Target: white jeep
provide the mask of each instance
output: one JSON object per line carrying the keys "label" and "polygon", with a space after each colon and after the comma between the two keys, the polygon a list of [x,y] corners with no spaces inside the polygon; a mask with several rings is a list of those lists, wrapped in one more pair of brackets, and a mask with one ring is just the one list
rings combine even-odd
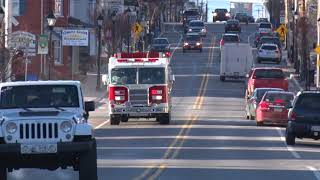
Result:
{"label": "white jeep", "polygon": [[33,82],[9,82],[0,84],[0,180],[7,180],[7,172],[11,172],[20,168],[38,168],[42,169],[55,170],[59,168],[65,169],[72,166],[75,171],[79,171],[79,180],[97,180],[97,164],[96,141],[93,135],[93,128],[87,123],[89,115],[89,111],[94,111],[95,107],[94,102],[83,102],[83,98],[79,81],[35,81]]}

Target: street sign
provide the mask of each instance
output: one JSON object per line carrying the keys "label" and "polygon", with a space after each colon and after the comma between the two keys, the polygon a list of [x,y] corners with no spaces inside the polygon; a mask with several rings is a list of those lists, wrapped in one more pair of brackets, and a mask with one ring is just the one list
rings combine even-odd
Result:
{"label": "street sign", "polygon": [[132,26],[132,30],[135,34],[137,36],[143,31],[143,27],[138,23],[136,23]]}
{"label": "street sign", "polygon": [[318,54],[320,54],[320,46],[318,46],[313,50]]}
{"label": "street sign", "polygon": [[48,54],[48,35],[43,34],[39,36],[38,43],[38,54]]}
{"label": "street sign", "polygon": [[34,34],[27,32],[21,31],[17,31],[12,33],[8,36],[8,46],[13,49],[21,49],[27,57],[28,56],[36,56],[36,37]]}
{"label": "street sign", "polygon": [[279,34],[280,38],[280,40],[284,41],[286,36],[286,34],[288,31],[288,29],[284,26],[286,25],[281,24],[283,25],[279,25],[281,26],[275,31]]}
{"label": "street sign", "polygon": [[280,16],[280,24],[285,24],[285,16]]}

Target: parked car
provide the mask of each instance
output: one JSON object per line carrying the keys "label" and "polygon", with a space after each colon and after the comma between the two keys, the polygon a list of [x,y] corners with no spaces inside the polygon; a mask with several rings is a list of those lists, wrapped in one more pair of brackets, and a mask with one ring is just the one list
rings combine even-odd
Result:
{"label": "parked car", "polygon": [[199,20],[193,20],[189,22],[188,28],[188,32],[191,33],[200,33],[198,34],[205,37],[207,33],[207,29],[203,21]]}
{"label": "parked car", "polygon": [[266,37],[273,37],[278,38],[276,37],[275,37],[273,33],[265,34],[261,34],[257,32],[255,35],[255,40],[254,41],[255,47],[258,47],[260,44],[261,38]]}
{"label": "parked car", "polygon": [[152,40],[154,41],[153,42],[151,48],[152,51],[163,52],[170,52],[170,44],[167,38],[156,38]]}
{"label": "parked car", "polygon": [[288,91],[288,81],[285,76],[283,70],[279,68],[267,67],[263,67],[259,68],[253,68],[249,73],[247,76],[248,78],[247,88],[246,92],[248,96],[251,96],[256,88],[280,88],[286,91]]}
{"label": "parked car", "polygon": [[267,123],[285,125],[287,125],[288,119],[288,111],[286,107],[286,106],[291,105],[292,102],[294,98],[294,93],[290,92],[269,91],[265,93],[265,94],[261,100],[261,101],[257,107],[256,112],[256,122],[257,126],[261,126]]}
{"label": "parked car", "polygon": [[261,22],[260,24],[259,22],[258,28],[258,32],[261,34],[267,34],[272,33],[273,29],[271,23],[267,22]]}
{"label": "parked car", "polygon": [[241,28],[240,24],[238,20],[232,19],[233,20],[229,20],[226,22],[225,29],[225,33],[232,31],[234,31],[241,32]]}
{"label": "parked car", "polygon": [[220,21],[226,21],[230,19],[230,14],[227,9],[215,9],[215,11],[211,13],[213,13],[213,22]]}
{"label": "parked car", "polygon": [[266,92],[271,91],[284,91],[283,89],[277,88],[256,88],[253,93],[252,96],[247,96],[246,99],[246,115],[247,119],[254,120],[256,116],[256,110],[262,98]]}
{"label": "parked car", "polygon": [[198,10],[196,9],[189,9],[185,11],[184,10],[182,18],[183,26],[187,26],[187,25],[191,20],[195,20],[200,19],[200,14]]}
{"label": "parked car", "polygon": [[257,18],[256,23],[269,22],[268,18]]}
{"label": "parked car", "polygon": [[240,22],[248,23],[249,22],[248,17],[249,16],[245,13],[236,13],[235,17],[233,18],[239,21]]}
{"label": "parked car", "polygon": [[263,61],[273,61],[277,63],[278,64],[280,64],[281,60],[281,54],[279,49],[277,45],[275,44],[262,44],[257,54],[257,62],[260,63]]}
{"label": "parked car", "polygon": [[254,23],[255,21],[254,17],[251,15],[249,15],[248,18],[248,22],[250,23]]}
{"label": "parked car", "polygon": [[257,48],[261,48],[259,47],[263,44],[276,44],[279,48],[280,52],[281,51],[281,47],[282,47],[280,39],[277,37],[268,35],[266,36],[262,36],[260,39],[260,40],[257,45]]}
{"label": "parked car", "polygon": [[227,33],[223,35],[220,41],[220,50],[222,46],[227,43],[238,43],[240,42],[240,38],[238,34],[231,33]]}
{"label": "parked car", "polygon": [[183,48],[183,53],[187,51],[185,50],[200,50],[198,51],[202,52],[202,40],[201,36],[197,33],[187,33],[184,39]]}
{"label": "parked car", "polygon": [[320,92],[312,91],[304,91],[298,93],[295,98],[293,102],[292,106],[286,106],[289,110],[288,117],[288,124],[286,128],[285,138],[288,145],[295,145],[295,138],[309,138],[317,140],[320,139]]}

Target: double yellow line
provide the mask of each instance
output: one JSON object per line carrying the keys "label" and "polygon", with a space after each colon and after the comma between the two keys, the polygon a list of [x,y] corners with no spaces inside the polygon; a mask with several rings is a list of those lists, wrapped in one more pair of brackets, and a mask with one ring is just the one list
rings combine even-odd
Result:
{"label": "double yellow line", "polygon": [[[162,157],[162,159],[174,159],[179,155],[180,149],[179,147],[182,147],[185,141],[185,136],[186,136],[190,133],[192,126],[194,123],[198,118],[197,116],[193,115],[191,115],[186,122],[182,127],[178,134],[168,148]],[[213,36],[210,46],[210,47],[207,66],[206,73],[202,79],[202,81],[200,87],[198,91],[198,95],[196,101],[193,106],[193,109],[201,109],[204,99],[204,97],[208,83],[209,77],[208,79],[208,74],[213,61],[213,55],[214,49],[215,37]],[[167,166],[166,165],[166,164],[161,163],[163,164],[156,164],[152,166],[147,169],[139,176],[133,179],[136,180],[142,180],[146,179],[149,180],[153,180],[160,176],[160,174],[164,171]],[[173,148],[176,147],[178,148]]]}
{"label": "double yellow line", "polygon": [[206,68],[206,72],[203,77],[201,83],[198,93],[195,103],[193,107],[193,109],[201,109],[203,105],[205,95],[209,79],[209,73],[211,66],[213,62],[214,47],[215,41],[215,36],[213,35],[209,49],[208,61],[207,64]]}

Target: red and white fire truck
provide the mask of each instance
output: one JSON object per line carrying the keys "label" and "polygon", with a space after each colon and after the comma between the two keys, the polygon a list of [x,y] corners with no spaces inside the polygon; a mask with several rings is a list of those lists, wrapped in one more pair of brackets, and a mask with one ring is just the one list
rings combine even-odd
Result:
{"label": "red and white fire truck", "polygon": [[109,59],[108,74],[107,79],[109,94],[109,105],[110,125],[118,125],[122,122],[127,122],[131,118],[155,118],[161,124],[169,124],[171,117],[171,97],[170,93],[174,79],[169,64],[169,58],[167,55],[157,52],[140,52],[136,53],[118,53]]}

